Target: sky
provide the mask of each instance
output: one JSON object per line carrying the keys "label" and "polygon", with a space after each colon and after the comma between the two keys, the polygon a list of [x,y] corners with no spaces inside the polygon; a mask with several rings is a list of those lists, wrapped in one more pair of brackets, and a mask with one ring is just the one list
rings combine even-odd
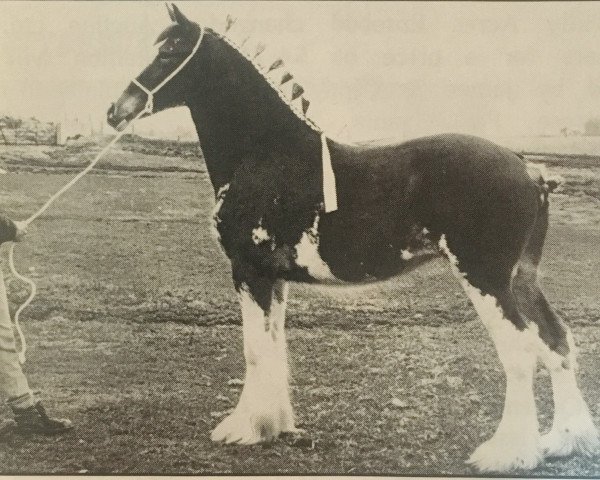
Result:
{"label": "sky", "polygon": [[[442,132],[462,132],[493,138],[517,135],[556,134],[563,126],[581,129],[588,118],[600,115],[600,3],[558,2],[554,3],[266,2],[177,2],[189,19],[221,30],[228,12],[237,18],[237,26],[279,53],[302,83],[312,104],[308,114],[331,136],[351,140],[375,138],[408,138]],[[170,22],[163,2],[2,2],[0,21],[0,115],[34,116],[49,121],[77,117],[101,122],[110,103],[156,54],[155,38]],[[161,130],[178,126],[194,129],[186,109],[175,109],[141,121],[139,128]]]}

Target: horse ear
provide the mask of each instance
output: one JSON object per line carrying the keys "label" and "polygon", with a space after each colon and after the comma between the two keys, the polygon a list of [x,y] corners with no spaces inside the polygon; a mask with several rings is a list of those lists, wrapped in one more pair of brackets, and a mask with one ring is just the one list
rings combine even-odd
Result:
{"label": "horse ear", "polygon": [[174,19],[179,25],[183,26],[187,26],[191,24],[190,19],[189,21],[178,8],[175,4],[171,4],[173,9],[174,16],[175,18]]}
{"label": "horse ear", "polygon": [[169,5],[168,3],[165,3],[170,19],[174,22],[176,21],[176,19],[174,13],[172,9]]}
{"label": "horse ear", "polygon": [[235,23],[237,19],[228,14],[226,19],[226,23],[225,32],[228,32],[230,29]]}

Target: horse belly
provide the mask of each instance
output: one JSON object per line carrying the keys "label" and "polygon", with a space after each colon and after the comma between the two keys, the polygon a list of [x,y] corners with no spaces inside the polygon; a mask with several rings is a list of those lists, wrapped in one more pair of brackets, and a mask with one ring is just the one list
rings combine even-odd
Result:
{"label": "horse belly", "polygon": [[423,234],[423,228],[415,224],[405,227],[394,222],[386,227],[386,222],[380,218],[376,221],[368,222],[363,218],[359,226],[356,221],[349,220],[344,222],[338,214],[337,221],[330,221],[326,214],[322,219],[318,234],[318,242],[305,242],[300,250],[296,263],[300,266],[308,265],[309,275],[316,280],[329,282],[334,279],[345,282],[364,282],[384,280],[402,273],[423,260],[423,255],[430,255],[429,242]]}

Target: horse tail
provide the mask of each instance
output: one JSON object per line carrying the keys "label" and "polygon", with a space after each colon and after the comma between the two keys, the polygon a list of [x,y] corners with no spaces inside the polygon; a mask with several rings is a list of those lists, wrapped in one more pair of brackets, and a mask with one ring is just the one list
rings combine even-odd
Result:
{"label": "horse tail", "polygon": [[553,192],[557,189],[563,185],[564,179],[557,175],[547,178],[545,182],[545,186],[547,187],[549,193]]}
{"label": "horse tail", "polygon": [[545,165],[527,162],[527,171],[530,177],[538,186],[540,190],[542,202],[544,205],[548,205],[548,195],[553,192],[558,190],[564,182],[564,179],[558,175],[550,175]]}

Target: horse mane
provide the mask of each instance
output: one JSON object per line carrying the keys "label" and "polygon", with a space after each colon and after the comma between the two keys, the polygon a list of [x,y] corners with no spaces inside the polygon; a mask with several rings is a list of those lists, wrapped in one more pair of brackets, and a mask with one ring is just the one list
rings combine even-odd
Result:
{"label": "horse mane", "polygon": [[[309,103],[304,94],[304,88],[297,83],[293,81],[293,75],[286,70],[282,77],[278,80],[273,76],[278,69],[283,65],[283,61],[279,58],[264,65],[259,62],[259,58],[266,48],[264,44],[260,43],[256,43],[256,51],[250,52],[247,46],[249,37],[245,37],[241,43],[238,43],[225,33],[221,33],[211,28],[210,31],[218,38],[222,40],[248,61],[254,67],[256,71],[277,94],[287,107],[302,121],[310,128],[320,134],[324,131],[310,118],[305,114]],[[228,15],[226,33],[234,22]],[[286,92],[281,86],[290,87],[290,93]],[[298,97],[294,98],[294,90],[300,91]],[[306,108],[303,107],[305,101]]]}

